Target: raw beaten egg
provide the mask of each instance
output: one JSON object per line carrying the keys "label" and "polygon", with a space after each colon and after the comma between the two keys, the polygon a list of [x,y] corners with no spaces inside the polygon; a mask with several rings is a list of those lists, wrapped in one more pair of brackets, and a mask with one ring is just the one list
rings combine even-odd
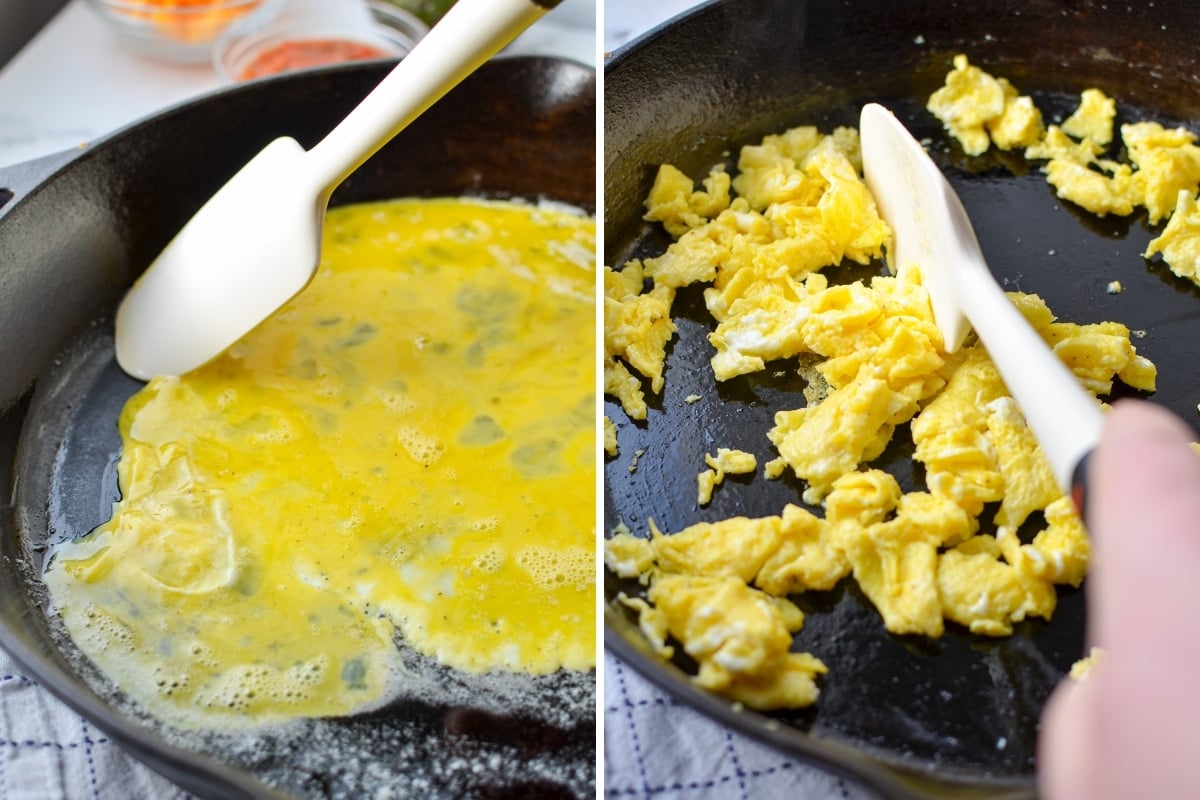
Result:
{"label": "raw beaten egg", "polygon": [[594,668],[595,348],[593,219],[562,209],[486,201],[440,199],[398,201],[334,209],[327,218],[321,267],[309,287],[218,359],[184,376],[155,378],[130,400],[121,416],[120,499],[109,522],[55,552],[45,577],[58,611],[77,644],[116,684],[152,712],[177,726],[248,726],[306,716],[343,715],[381,705],[404,678],[394,642],[397,637],[459,670],[543,673]]}

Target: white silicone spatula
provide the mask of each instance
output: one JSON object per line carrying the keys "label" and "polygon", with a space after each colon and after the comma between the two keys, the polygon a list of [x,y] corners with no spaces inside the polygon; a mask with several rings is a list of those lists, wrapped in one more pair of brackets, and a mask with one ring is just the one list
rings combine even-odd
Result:
{"label": "white silicone spatula", "polygon": [[1005,295],[990,273],[963,205],[939,169],[918,142],[892,113],[876,103],[863,108],[860,123],[864,175],[883,216],[895,233],[890,259],[894,265],[917,263],[929,293],[934,316],[948,352],[958,349],[972,326],[991,357],[1045,453],[1059,483],[1082,510],[1086,458],[1098,442],[1104,419],[1100,407]]}
{"label": "white silicone spatula", "polygon": [[560,0],[460,0],[342,122],[308,152],[290,136],[272,141],[227,182],[180,231],[124,297],[115,318],[117,361],[125,371],[144,380],[159,374],[179,375],[214,358],[306,286],[319,263],[321,226],[332,189],[378,149]]}

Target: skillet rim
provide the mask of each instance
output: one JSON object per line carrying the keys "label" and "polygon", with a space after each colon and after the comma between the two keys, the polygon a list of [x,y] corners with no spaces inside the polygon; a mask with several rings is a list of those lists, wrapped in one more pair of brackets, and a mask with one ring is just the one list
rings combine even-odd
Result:
{"label": "skillet rim", "polygon": [[[644,677],[674,697],[727,725],[803,760],[813,760],[837,773],[861,780],[862,758],[866,758],[869,774],[868,783],[882,776],[890,790],[905,791],[896,783],[907,784],[914,776],[921,785],[930,777],[950,781],[946,786],[920,786],[920,796],[943,789],[959,797],[963,790],[980,789],[993,798],[1000,792],[1017,792],[1013,796],[1032,797],[1036,780],[1032,772],[1026,777],[996,780],[996,776],[970,772],[962,777],[967,784],[959,784],[953,769],[929,775],[911,772],[902,765],[884,762],[882,774],[876,769],[881,765],[870,754],[851,750],[849,762],[838,747],[826,748],[827,740],[793,729],[798,738],[772,734],[769,729],[772,721],[768,717],[731,706],[728,702],[692,687],[683,672],[643,650],[637,637],[636,627],[625,618],[615,615],[612,600],[606,590],[605,603],[605,646]],[[605,65],[606,78],[623,68],[625,64],[674,28],[683,25],[721,5],[735,5],[727,0],[710,0],[662,24],[615,50]],[[606,247],[617,251],[606,255],[606,264],[628,255],[628,246],[637,239],[622,228],[619,240],[614,233],[611,243],[606,235]],[[606,153],[606,165],[611,166],[612,153]],[[730,148],[744,142],[730,140]],[[618,624],[614,625],[609,616],[616,616]],[[606,212],[610,200],[606,192]]]}
{"label": "skillet rim", "polygon": [[[204,752],[168,742],[154,729],[115,707],[89,685],[85,677],[65,667],[59,645],[41,649],[28,632],[11,625],[6,609],[0,615],[0,644],[16,664],[61,702],[111,738],[136,759],[188,791],[201,796],[253,800],[286,800],[294,795],[266,784],[249,770],[212,757]],[[187,115],[236,95],[272,92],[271,86],[310,83],[338,73],[384,74],[391,66],[383,61],[340,64],[273,76],[257,81],[220,87],[166,107],[131,122],[80,147],[0,168],[0,186],[8,189],[0,199],[0,229],[55,182],[78,171],[176,115]],[[45,614],[31,588],[38,580],[37,567],[28,560],[28,545],[11,498],[0,509],[0,557],[11,563],[13,572],[24,576],[17,591],[0,596],[0,609],[16,606],[15,616],[36,618],[45,627]],[[19,388],[17,397],[0,410],[4,425],[0,433],[0,445],[11,457],[0,466],[0,475],[10,487],[16,488],[19,441],[24,438],[28,410],[45,395],[53,393],[58,384],[40,380],[50,366],[43,362],[32,385]],[[501,54],[480,67],[467,81],[488,79],[497,82],[526,71],[568,73],[590,82],[594,98],[598,70],[575,59],[557,56]],[[93,308],[93,320],[107,322],[114,307],[98,301]],[[595,197],[585,211],[595,216]]]}
{"label": "skillet rim", "polygon": [[[648,651],[629,622],[621,617],[608,599],[604,597],[604,647],[665,693],[724,725],[789,755],[848,779],[874,792],[882,800],[908,800],[948,796],[964,800],[976,793],[991,800],[1024,800],[1035,796],[1033,778],[994,779],[979,784],[979,775],[954,771],[940,774],[923,773],[903,767],[885,754],[862,750],[785,725],[762,713],[693,686],[685,672]],[[604,63],[605,80],[662,38],[673,34],[677,28],[716,10],[731,0],[706,0],[642,33],[609,54]],[[607,214],[609,210],[607,192],[602,200]],[[601,558],[600,571],[609,575]],[[608,167],[607,151],[603,162]],[[602,530],[600,545],[605,537]]]}

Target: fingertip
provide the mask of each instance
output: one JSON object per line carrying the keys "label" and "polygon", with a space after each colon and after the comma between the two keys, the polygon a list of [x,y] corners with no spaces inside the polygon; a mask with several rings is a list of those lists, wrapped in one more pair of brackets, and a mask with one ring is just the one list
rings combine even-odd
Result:
{"label": "fingertip", "polygon": [[1045,800],[1069,800],[1086,797],[1090,776],[1085,757],[1090,750],[1088,744],[1091,710],[1088,699],[1089,689],[1086,683],[1067,678],[1062,681],[1051,695],[1042,711],[1038,743],[1036,777],[1039,797]]}

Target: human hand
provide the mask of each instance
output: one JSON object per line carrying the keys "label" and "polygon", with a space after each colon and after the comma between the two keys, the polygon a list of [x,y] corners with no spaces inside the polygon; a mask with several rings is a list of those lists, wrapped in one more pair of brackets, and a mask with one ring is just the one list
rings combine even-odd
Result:
{"label": "human hand", "polygon": [[1200,618],[1200,460],[1189,445],[1194,436],[1184,423],[1162,409],[1140,401],[1121,401],[1114,405],[1088,467],[1088,517],[1093,546],[1093,563],[1086,586],[1088,642],[1104,649],[1098,664],[1082,681],[1066,680],[1055,691],[1043,713],[1038,758],[1038,779],[1041,796],[1049,800],[1102,800],[1196,798],[1200,767]]}

